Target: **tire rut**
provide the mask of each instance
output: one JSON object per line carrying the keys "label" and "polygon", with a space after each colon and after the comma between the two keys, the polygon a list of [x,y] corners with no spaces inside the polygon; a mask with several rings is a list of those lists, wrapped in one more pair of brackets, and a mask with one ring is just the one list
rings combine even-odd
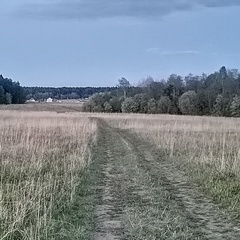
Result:
{"label": "tire rut", "polygon": [[117,176],[113,173],[114,171],[114,154],[112,151],[112,145],[110,142],[109,135],[111,138],[110,132],[104,128],[103,133],[105,136],[105,142],[100,143],[105,145],[105,161],[102,165],[103,173],[102,186],[97,187],[101,193],[101,199],[100,203],[96,207],[96,211],[95,213],[97,221],[97,228],[93,238],[96,240],[116,240],[121,239],[122,233],[122,228],[121,219],[122,211],[121,207],[119,203],[120,199],[115,192],[114,183],[119,176]]}
{"label": "tire rut", "polygon": [[[240,228],[239,224],[235,222],[219,210],[217,206],[203,196],[197,185],[189,181],[187,177],[181,171],[165,161],[160,161],[159,156],[154,153],[153,147],[128,131],[112,127],[105,121],[101,119],[95,119],[98,123],[100,131],[103,137],[101,143],[104,147],[105,161],[102,165],[103,177],[101,186],[98,186],[101,196],[101,200],[96,209],[96,215],[97,227],[94,236],[94,240],[143,239],[217,239],[235,240],[240,239]],[[130,217],[138,215],[137,223],[136,225]],[[141,211],[146,212],[150,216],[141,215]],[[133,233],[130,229],[135,227],[137,230]],[[137,228],[138,224],[142,224],[141,228]],[[157,229],[152,229],[155,223]],[[189,232],[184,236],[185,230]],[[173,224],[174,221],[178,222]]]}
{"label": "tire rut", "polygon": [[140,160],[145,161],[144,168],[151,172],[153,178],[161,178],[163,187],[171,194],[173,200],[181,211],[185,218],[191,221],[190,225],[194,228],[200,231],[205,239],[213,239],[240,240],[240,225],[220,210],[211,200],[206,198],[201,192],[198,186],[194,183],[190,183],[188,177],[181,171],[165,161],[162,162],[158,160],[158,157],[151,152],[148,147],[142,148],[143,145],[147,146],[147,143],[141,143],[142,140],[137,139],[134,135],[126,131],[117,129],[117,130],[128,143],[137,154]]}

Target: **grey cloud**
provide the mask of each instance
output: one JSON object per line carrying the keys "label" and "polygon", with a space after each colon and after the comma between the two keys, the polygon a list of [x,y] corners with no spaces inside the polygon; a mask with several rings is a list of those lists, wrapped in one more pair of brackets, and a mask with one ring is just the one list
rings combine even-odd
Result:
{"label": "grey cloud", "polygon": [[39,18],[59,18],[82,19],[84,18],[89,19],[100,18],[123,17],[159,17],[172,13],[170,12],[191,10],[198,6],[213,7],[236,6],[240,5],[240,0],[169,0],[49,0],[44,3],[29,3],[22,5],[18,11],[18,15]]}
{"label": "grey cloud", "polygon": [[207,7],[218,7],[233,6],[240,6],[240,1],[238,0],[200,0],[196,2],[198,2],[198,3]]}
{"label": "grey cloud", "polygon": [[202,52],[194,50],[190,50],[174,51],[163,51],[159,48],[150,48],[145,50],[149,53],[158,54],[164,56],[171,56],[180,55],[199,54]]}

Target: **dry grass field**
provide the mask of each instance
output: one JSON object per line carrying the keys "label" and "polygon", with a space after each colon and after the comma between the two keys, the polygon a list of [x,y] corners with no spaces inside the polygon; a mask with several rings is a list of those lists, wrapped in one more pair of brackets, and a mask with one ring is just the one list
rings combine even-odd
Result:
{"label": "dry grass field", "polygon": [[88,146],[90,139],[93,138],[96,131],[96,124],[88,119],[84,116],[68,113],[69,114],[59,114],[51,112],[37,112],[3,111],[0,112],[0,239],[44,239],[49,239],[48,235],[49,227],[53,224],[51,215],[53,209],[56,204],[64,199],[64,204],[71,203],[75,193],[75,188],[78,183],[80,170],[87,164]]}
{"label": "dry grass field", "polygon": [[240,120],[231,118],[162,115],[81,113],[78,105],[67,104],[28,104],[19,106],[1,106],[0,111],[0,240],[77,239],[92,239],[96,240],[111,239],[137,239],[142,240],[167,239],[240,239],[240,228],[238,223],[240,211]]}
{"label": "dry grass field", "polygon": [[27,112],[36,111],[48,111],[60,113],[71,112],[80,112],[82,111],[83,103],[81,102],[76,103],[68,102],[56,103],[58,102],[49,103],[44,102],[40,103],[36,103],[20,104],[4,105],[0,105],[0,111],[2,110],[6,110],[25,111],[29,111]]}
{"label": "dry grass field", "polygon": [[[96,118],[100,130],[99,153],[106,152],[105,158],[97,157],[97,161],[103,161],[101,166],[104,170],[103,178],[106,183],[106,187],[102,194],[102,202],[98,215],[98,230],[96,239],[120,239],[221,239],[240,239],[239,217],[240,211],[239,205],[240,195],[239,171],[240,167],[239,159],[240,141],[240,119],[233,119],[202,117],[161,115],[113,114],[111,115],[100,115]],[[102,209],[110,209],[106,213],[102,217]],[[109,203],[108,199],[112,199]]]}
{"label": "dry grass field", "polygon": [[112,115],[105,118],[115,127],[129,130],[137,134],[147,142],[150,142],[156,146],[163,155],[164,158],[183,170],[201,184],[207,192],[211,194],[214,199],[218,202],[223,204],[239,216],[240,210],[239,206],[240,200],[240,119],[236,118],[201,117],[193,116],[156,115],[138,115],[120,115],[116,116]]}
{"label": "dry grass field", "polygon": [[159,115],[119,115],[115,117],[113,116],[108,117],[112,124],[117,127],[124,129],[128,129],[141,135],[145,140],[150,141],[157,145],[159,149],[165,153],[166,157],[173,158],[177,161],[184,160],[197,166],[199,165],[212,168],[213,171],[223,175],[233,175],[240,176],[240,119],[234,118],[199,117],[189,116]]}

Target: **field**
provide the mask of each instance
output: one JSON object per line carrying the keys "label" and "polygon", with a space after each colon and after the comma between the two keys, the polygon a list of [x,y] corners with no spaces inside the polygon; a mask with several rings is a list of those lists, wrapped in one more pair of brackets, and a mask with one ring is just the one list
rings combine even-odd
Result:
{"label": "field", "polygon": [[55,224],[52,215],[54,208],[60,204],[70,204],[74,197],[76,185],[79,184],[79,173],[88,163],[89,152],[88,151],[88,144],[94,140],[96,129],[96,123],[88,121],[85,116],[66,114],[59,114],[51,112],[31,112],[1,111],[0,116],[0,205],[0,239],[40,239],[44,238],[49,239],[49,232],[51,227]]}
{"label": "field", "polygon": [[73,103],[69,102],[59,103],[49,103],[44,102],[40,103],[32,103],[24,104],[18,105],[20,104],[4,105],[0,105],[0,110],[7,110],[24,111],[42,111],[62,113],[69,112],[80,112],[82,111],[83,103]]}
{"label": "field", "polygon": [[167,160],[192,177],[199,181],[206,191],[211,192],[216,200],[222,203],[225,202],[228,207],[232,208],[233,212],[240,214],[238,203],[240,195],[237,190],[240,189],[239,178],[240,180],[240,120],[232,118],[200,117],[195,117],[163,115],[160,116],[156,115],[149,116],[143,115],[131,115],[127,116],[121,115],[116,118],[112,117],[107,117],[108,121],[114,126],[122,129],[126,129],[139,135],[143,140],[156,146],[162,154],[162,158]]}
{"label": "field", "polygon": [[31,239],[143,239],[240,239],[239,206],[240,196],[240,119],[224,118],[160,115],[122,114],[91,114],[81,113],[79,105],[53,104],[43,105],[30,104],[21,106],[1,107],[0,115],[0,240]]}

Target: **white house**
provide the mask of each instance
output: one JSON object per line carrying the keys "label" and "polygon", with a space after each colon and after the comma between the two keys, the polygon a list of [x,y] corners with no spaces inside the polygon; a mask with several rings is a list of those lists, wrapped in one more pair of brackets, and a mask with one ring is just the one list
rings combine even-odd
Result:
{"label": "white house", "polygon": [[32,99],[27,100],[27,102],[31,103],[35,103],[36,102],[35,99],[31,98]]}
{"label": "white house", "polygon": [[45,101],[48,103],[52,103],[53,101],[53,99],[51,98],[49,98]]}

